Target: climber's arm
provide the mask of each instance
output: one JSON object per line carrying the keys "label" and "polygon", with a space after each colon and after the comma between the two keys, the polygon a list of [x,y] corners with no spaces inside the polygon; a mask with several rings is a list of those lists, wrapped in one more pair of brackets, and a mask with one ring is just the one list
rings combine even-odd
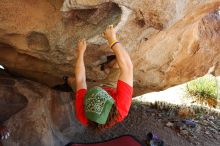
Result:
{"label": "climber's arm", "polygon": [[78,91],[80,89],[87,89],[86,80],[85,66],[84,63],[84,55],[86,48],[86,42],[84,38],[82,41],[81,39],[78,43],[77,50],[78,48],[78,54],[75,68],[76,84],[76,91]]}
{"label": "climber's arm", "polygon": [[121,44],[117,43],[119,44],[114,45],[112,48],[112,49],[116,55],[117,62],[119,66],[120,70],[120,73],[119,80],[121,80],[125,82],[131,86],[133,86],[133,65],[131,61],[130,57],[127,52],[121,45]]}
{"label": "climber's arm", "polygon": [[[121,72],[120,73],[119,80],[121,80],[130,85],[131,86],[133,86],[133,65],[131,61],[130,57],[126,50],[124,49],[120,43],[117,43],[111,48],[116,55],[116,59],[119,66]],[[106,30],[104,33],[105,36],[109,43],[110,44],[115,41],[117,40],[115,31],[113,27],[113,26],[110,25]]]}

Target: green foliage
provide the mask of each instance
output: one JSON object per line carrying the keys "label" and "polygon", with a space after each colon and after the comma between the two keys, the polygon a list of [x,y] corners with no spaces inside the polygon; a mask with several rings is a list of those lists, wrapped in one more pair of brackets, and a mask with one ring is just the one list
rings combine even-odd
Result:
{"label": "green foliage", "polygon": [[215,107],[217,104],[217,97],[218,93],[217,88],[217,81],[215,77],[211,75],[206,75],[203,77],[201,77],[195,80],[191,81],[188,83],[187,84],[187,91],[189,94],[190,95],[196,99],[196,101],[200,102],[201,103],[206,103],[210,106],[211,106]]}

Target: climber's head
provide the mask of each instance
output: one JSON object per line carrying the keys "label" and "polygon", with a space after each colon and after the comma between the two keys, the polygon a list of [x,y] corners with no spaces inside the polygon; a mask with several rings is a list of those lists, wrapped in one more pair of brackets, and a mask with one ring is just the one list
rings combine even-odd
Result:
{"label": "climber's head", "polygon": [[114,100],[106,91],[99,87],[93,87],[92,89],[88,90],[88,91],[85,97],[85,114],[89,121],[89,127],[97,131],[100,131],[105,128],[110,127],[114,125],[116,120],[115,119],[117,114],[117,110],[115,104],[114,105]]}
{"label": "climber's head", "polygon": [[106,124],[107,120],[113,104],[114,104],[114,101],[112,97],[103,89],[100,87],[96,86],[88,90],[88,91],[85,97],[84,103],[85,107],[85,113],[88,120],[95,122],[102,125]]}

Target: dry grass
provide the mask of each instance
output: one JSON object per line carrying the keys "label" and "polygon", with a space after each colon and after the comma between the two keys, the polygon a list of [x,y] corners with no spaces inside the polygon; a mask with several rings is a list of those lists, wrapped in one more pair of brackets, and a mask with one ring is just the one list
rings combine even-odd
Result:
{"label": "dry grass", "polygon": [[217,81],[215,77],[211,75],[206,75],[204,76],[189,82],[188,84],[187,82],[187,94],[195,100],[195,102],[202,104],[206,104],[211,107],[216,107],[218,104],[218,96],[217,98],[218,92]]}

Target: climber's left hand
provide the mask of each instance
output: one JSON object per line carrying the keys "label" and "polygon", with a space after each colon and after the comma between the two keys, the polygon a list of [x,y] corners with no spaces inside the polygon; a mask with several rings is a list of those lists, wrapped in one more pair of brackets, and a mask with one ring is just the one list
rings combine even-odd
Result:
{"label": "climber's left hand", "polygon": [[87,46],[86,40],[84,37],[83,39],[79,39],[77,45],[77,49],[79,54],[84,54],[85,51]]}

